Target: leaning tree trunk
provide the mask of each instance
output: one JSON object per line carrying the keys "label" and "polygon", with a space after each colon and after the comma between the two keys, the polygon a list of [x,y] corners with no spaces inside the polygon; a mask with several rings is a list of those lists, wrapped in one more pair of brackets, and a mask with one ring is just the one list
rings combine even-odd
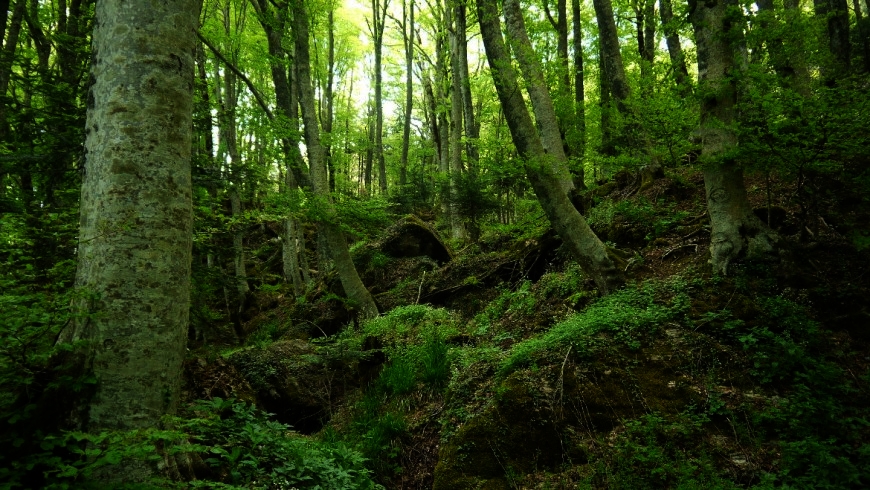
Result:
{"label": "leaning tree trunk", "polygon": [[[97,379],[95,392],[78,407],[78,429],[92,432],[158,427],[163,416],[174,412],[179,403],[182,368],[188,328],[192,233],[191,172],[190,167],[195,42],[200,0],[180,0],[162,3],[140,0],[103,0],[97,3],[87,120],[86,161],[82,194],[76,287],[83,298],[77,305],[79,320],[62,332],[60,342],[85,340],[84,360]],[[152,472],[146,465],[123,465],[102,477],[113,482],[140,482]]]}
{"label": "leaning tree trunk", "polygon": [[731,261],[744,256],[753,256],[772,251],[777,236],[755,216],[748,200],[742,172],[733,155],[738,143],[735,125],[737,118],[737,91],[735,77],[737,50],[736,41],[742,38],[742,28],[738,20],[729,16],[731,11],[739,6],[736,0],[718,0],[703,2],[693,0],[690,6],[698,53],[699,93],[701,97],[701,127],[703,171],[709,212],[712,226],[711,241],[711,264],[714,271],[726,274]]}
{"label": "leaning tree trunk", "polygon": [[325,218],[318,226],[328,245],[330,253],[346,294],[358,309],[361,318],[370,318],[378,315],[377,307],[370,293],[364,286],[352,261],[344,234],[337,222],[336,212],[329,193],[326,168],[321,144],[315,104],[313,84],[311,80],[308,29],[308,17],[305,2],[293,2],[294,24],[293,30],[299,82],[300,104],[304,128],[304,136],[308,154],[314,193],[321,202]]}
{"label": "leaning tree trunk", "polygon": [[541,141],[547,154],[552,156],[553,174],[559,178],[561,189],[567,194],[574,190],[573,180],[567,165],[567,159],[564,149],[562,137],[556,112],[539,62],[528,37],[522,13],[522,8],[517,0],[506,0],[503,2],[506,25],[512,48],[525,79],[536,121],[541,133]]}
{"label": "leaning tree trunk", "polygon": [[542,206],[555,230],[561,237],[586,274],[592,278],[603,295],[611,292],[624,283],[623,275],[608,255],[604,246],[572,204],[562,188],[558,177],[552,170],[551,155],[546,152],[523,99],[501,32],[500,21],[495,0],[477,0],[479,22],[489,64],[499,98],[515,145],[523,160],[526,173]]}

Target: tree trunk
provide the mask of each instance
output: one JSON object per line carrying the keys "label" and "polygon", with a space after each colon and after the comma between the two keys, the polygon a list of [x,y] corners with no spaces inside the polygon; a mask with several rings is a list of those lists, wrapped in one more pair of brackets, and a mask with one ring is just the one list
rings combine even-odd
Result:
{"label": "tree trunk", "polygon": [[574,100],[575,120],[574,131],[568,131],[569,146],[576,148],[575,153],[579,158],[581,163],[572,169],[575,177],[575,187],[580,190],[585,189],[583,160],[585,156],[586,142],[584,67],[580,0],[572,0],[573,57],[574,79]]}
{"label": "tree trunk", "polygon": [[451,78],[450,102],[451,106],[449,146],[450,150],[449,173],[450,221],[452,238],[459,240],[465,240],[467,235],[463,221],[460,217],[460,207],[458,185],[464,171],[462,157],[462,135],[463,115],[460,77],[458,40],[456,33],[456,28],[452,13],[453,9],[448,7],[445,11],[446,15],[446,23],[449,27],[448,31],[450,50],[450,59],[452,71]]}
{"label": "tree trunk", "polygon": [[742,38],[742,27],[739,19],[734,19],[730,13],[739,6],[736,0],[718,0],[714,2],[700,2],[693,0],[690,4],[690,16],[695,32],[698,53],[699,93],[701,97],[701,125],[702,151],[701,155],[708,207],[712,225],[711,240],[711,264],[714,271],[726,274],[732,261],[744,256],[755,256],[772,251],[777,238],[754,214],[748,199],[743,179],[743,172],[732,155],[738,144],[735,126],[737,119],[737,90],[734,75],[737,68],[738,44]]}
{"label": "tree trunk", "polygon": [[586,274],[593,278],[601,294],[607,294],[621,286],[624,280],[621,272],[609,257],[604,246],[569,200],[552,168],[550,160],[554,157],[546,152],[529,114],[524,101],[502,37],[500,22],[495,0],[477,0],[477,7],[482,36],[490,68],[498,94],[515,145],[523,160],[526,173],[548,218]]}
{"label": "tree trunk", "polygon": [[862,48],[863,70],[866,73],[870,73],[870,17],[864,17],[865,14],[870,15],[870,12],[862,12],[861,0],[853,0],[853,6],[856,16],[856,27],[858,35],[858,39]]}
{"label": "tree trunk", "polygon": [[822,71],[826,84],[833,86],[838,80],[849,72],[850,66],[851,46],[849,30],[849,17],[847,0],[813,0],[815,15],[826,22],[828,47],[832,60],[828,63],[824,63]]}
{"label": "tree trunk", "polygon": [[317,120],[313,85],[311,80],[307,7],[304,2],[293,2],[294,24],[293,30],[300,91],[300,104],[304,128],[304,134],[310,165],[314,193],[321,202],[325,216],[324,220],[319,223],[319,229],[328,244],[330,253],[346,294],[358,310],[360,317],[371,318],[378,315],[377,307],[371,295],[361,281],[350,256],[345,237],[338,223],[335,209],[328,188],[327,175]]}
{"label": "tree trunk", "polygon": [[467,27],[466,4],[467,0],[459,0],[456,9],[456,25],[455,32],[457,44],[455,75],[459,77],[459,84],[461,92],[463,119],[466,144],[467,166],[471,171],[476,172],[477,163],[479,158],[477,145],[479,138],[479,126],[475,118],[470,81],[468,64],[466,31]]}
{"label": "tree trunk", "polygon": [[662,23],[662,30],[664,32],[672,69],[676,83],[680,92],[684,97],[690,95],[692,90],[692,85],[681,43],[678,33],[678,28],[677,21],[674,21],[671,0],[659,0],[660,15]]}
{"label": "tree trunk", "polygon": [[414,15],[415,5],[414,0],[403,0],[402,4],[403,16],[401,25],[402,35],[405,52],[405,67],[406,71],[405,96],[405,101],[402,145],[400,163],[399,185],[403,187],[407,184],[407,176],[413,103],[413,78],[414,42],[415,22]]}
{"label": "tree trunk", "polygon": [[[789,53],[781,34],[783,27],[777,17],[773,0],[757,0],[761,29],[765,34],[764,38],[771,64],[784,86],[791,88],[805,97],[810,97],[809,76],[806,72],[806,67],[794,62],[799,56],[795,52]],[[773,35],[767,34],[772,31]]]}
{"label": "tree trunk", "polygon": [[383,110],[382,67],[383,37],[386,15],[390,0],[372,0],[372,17],[370,29],[374,46],[374,99],[375,106],[374,151],[374,158],[378,171],[380,193],[386,197],[387,191],[387,180],[383,146]]}
{"label": "tree trunk", "polygon": [[[86,163],[82,193],[76,286],[83,299],[75,305],[80,319],[62,332],[60,342],[86,340],[85,365],[97,378],[95,393],[80,406],[78,429],[93,432],[160,427],[162,416],[173,413],[179,404],[182,368],[188,329],[192,233],[191,173],[190,165],[195,38],[200,6],[199,0],[158,3],[141,0],[103,0],[97,3],[87,120]],[[100,476],[110,482],[143,482],[153,470],[145,465],[124,465]]]}
{"label": "tree trunk", "polygon": [[549,93],[542,69],[527,34],[520,4],[518,0],[504,0],[503,4],[505,17],[505,21],[512,48],[524,77],[534,112],[537,125],[541,133],[541,139],[544,149],[548,155],[553,156],[550,160],[553,166],[553,173],[559,180],[561,189],[566,195],[574,190],[573,180],[569,171],[558,121],[552,99]]}

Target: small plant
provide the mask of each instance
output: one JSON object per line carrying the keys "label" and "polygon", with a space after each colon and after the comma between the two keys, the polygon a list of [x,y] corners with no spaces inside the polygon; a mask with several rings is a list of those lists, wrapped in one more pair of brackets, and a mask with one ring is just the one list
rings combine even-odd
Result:
{"label": "small plant", "polygon": [[[198,450],[204,454],[205,462],[217,470],[223,477],[223,482],[248,488],[300,488],[345,489],[349,488],[376,489],[381,487],[373,482],[362,455],[339,442],[320,441],[292,433],[290,426],[269,419],[266,414],[243,402],[216,398],[209,401],[201,401],[193,408],[198,417],[190,420],[176,420],[177,424],[190,435]],[[207,483],[199,486],[211,486]]]}

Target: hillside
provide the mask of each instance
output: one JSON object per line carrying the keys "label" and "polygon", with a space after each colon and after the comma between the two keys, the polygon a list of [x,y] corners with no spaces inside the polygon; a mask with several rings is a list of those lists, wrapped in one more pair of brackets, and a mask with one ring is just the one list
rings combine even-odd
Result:
{"label": "hillside", "polygon": [[[642,190],[624,174],[590,192],[597,204],[588,212],[594,229],[610,246],[631,280],[624,289],[603,298],[562,250],[560,241],[533,212],[515,225],[487,230],[479,242],[452,253],[432,228],[415,218],[404,218],[374,241],[356,249],[357,265],[384,313],[380,318],[359,324],[327,285],[299,302],[289,301],[280,289],[257,292],[257,309],[245,325],[248,340],[243,348],[193,350],[187,364],[187,397],[236,399],[235,410],[250,402],[315,441],[341,442],[361,452],[376,481],[388,488],[765,488],[769,487],[858,488],[870,483],[867,416],[870,405],[870,317],[868,313],[870,255],[858,250],[831,225],[803,243],[790,210],[777,207],[774,225],[785,241],[777,259],[741,263],[729,277],[711,275],[707,264],[709,235],[699,176],[687,173],[660,179]],[[218,467],[226,482],[233,461],[224,459]]]}

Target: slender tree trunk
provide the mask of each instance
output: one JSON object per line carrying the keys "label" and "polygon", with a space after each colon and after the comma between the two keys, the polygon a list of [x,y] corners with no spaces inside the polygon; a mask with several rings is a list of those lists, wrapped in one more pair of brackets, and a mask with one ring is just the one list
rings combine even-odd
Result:
{"label": "slender tree trunk", "polygon": [[568,131],[569,141],[569,146],[576,147],[575,152],[581,160],[581,164],[572,169],[575,177],[575,187],[581,190],[586,188],[582,160],[585,156],[586,142],[585,86],[584,69],[582,21],[580,5],[580,0],[571,0],[572,4],[573,57],[574,79],[575,132]]}
{"label": "slender tree trunk", "polygon": [[322,235],[328,244],[331,256],[346,294],[355,304],[361,318],[370,318],[378,315],[377,307],[371,295],[362,283],[351,258],[344,235],[338,223],[335,209],[328,189],[327,174],[320,138],[313,88],[310,71],[309,40],[307,7],[304,2],[293,2],[294,26],[293,31],[300,90],[300,104],[304,128],[304,134],[312,176],[313,191],[321,202],[326,216],[319,226]]}
{"label": "slender tree trunk", "polygon": [[324,92],[326,103],[326,112],[323,118],[322,124],[324,133],[327,135],[327,142],[324,146],[325,157],[327,162],[329,185],[330,192],[335,192],[335,171],[332,153],[333,140],[334,98],[335,54],[335,37],[334,32],[335,28],[334,17],[335,5],[330,3],[327,21],[327,69],[326,84]]}
{"label": "slender tree trunk", "polygon": [[[181,375],[188,328],[192,233],[191,173],[190,169],[195,40],[200,4],[198,0],[157,3],[141,0],[103,0],[97,3],[87,121],[86,166],[82,188],[76,288],[82,293],[76,307],[79,319],[62,332],[60,342],[84,340],[85,367],[98,379],[94,393],[79,406],[77,428],[93,433],[159,427],[163,416],[174,412],[180,400]],[[117,487],[119,483],[144,482],[154,470],[144,464],[122,464],[100,474],[100,478]]]}
{"label": "slender tree trunk", "polygon": [[512,49],[519,63],[520,68],[526,81],[526,85],[532,104],[537,125],[541,133],[541,140],[546,153],[552,156],[553,174],[558,178],[563,192],[569,195],[574,189],[573,180],[568,168],[560,129],[554,106],[539,62],[527,34],[520,4],[518,0],[503,0],[505,21]]}
{"label": "slender tree trunk", "polygon": [[[450,172],[450,127],[448,121],[448,111],[441,102],[448,100],[448,64],[446,60],[449,56],[449,50],[444,46],[447,42],[446,30],[442,27],[447,24],[442,13],[434,12],[435,15],[440,15],[441,22],[436,25],[442,26],[436,34],[436,46],[435,103],[439,134],[440,146],[438,169],[440,175],[449,180]],[[452,209],[448,199],[441,199],[442,214],[450,224],[453,220]],[[449,193],[449,181],[446,188],[441,193]]]}
{"label": "slender tree trunk", "polygon": [[457,51],[456,56],[457,63],[455,67],[456,74],[459,78],[461,93],[464,130],[466,141],[465,148],[468,161],[467,166],[472,172],[476,172],[477,163],[479,159],[477,144],[479,139],[479,125],[476,121],[473,104],[468,63],[466,29],[467,31],[467,18],[466,4],[468,0],[459,0],[456,9],[456,26],[455,30]]}
{"label": "slender tree trunk", "polygon": [[366,122],[367,126],[368,144],[366,147],[364,177],[364,191],[365,195],[370,196],[372,191],[372,180],[373,166],[375,151],[375,127],[374,118],[373,101],[370,100],[368,107],[368,112]]}
{"label": "slender tree trunk", "polygon": [[739,68],[739,44],[742,38],[742,27],[739,19],[734,19],[731,13],[738,5],[737,0],[720,0],[704,2],[693,0],[690,4],[690,16],[695,32],[698,54],[699,92],[702,96],[701,111],[702,162],[708,207],[712,225],[711,240],[711,264],[714,271],[726,274],[732,261],[744,256],[753,256],[772,251],[777,238],[754,214],[747,197],[742,170],[731,155],[738,144],[735,126],[737,119],[737,90],[734,74]]}
{"label": "slender tree trunk", "polygon": [[448,31],[452,72],[451,80],[450,101],[451,106],[449,146],[450,150],[449,173],[450,216],[451,236],[458,240],[465,240],[467,235],[464,223],[460,216],[460,207],[458,185],[464,171],[462,157],[462,132],[463,118],[460,73],[460,67],[458,41],[456,33],[457,29],[453,17],[453,9],[448,6],[445,12],[446,23],[449,27]]}
{"label": "slender tree trunk", "polygon": [[586,274],[593,278],[602,294],[608,294],[623,284],[623,275],[608,255],[604,246],[569,200],[552,168],[550,160],[554,157],[546,152],[529,114],[524,101],[502,37],[500,22],[495,0],[477,0],[478,17],[486,53],[496,89],[508,123],[514,143],[524,162],[525,170],[538,198],[550,221]]}
{"label": "slender tree trunk", "polygon": [[415,4],[414,0],[402,0],[403,17],[401,27],[403,40],[405,51],[405,68],[406,72],[405,95],[405,100],[402,147],[401,151],[399,185],[404,187],[407,183],[407,176],[411,126],[413,105],[413,73],[415,18],[414,17]]}
{"label": "slender tree trunk", "polygon": [[389,5],[389,0],[372,0],[372,17],[370,29],[374,46],[374,91],[375,117],[374,140],[374,158],[378,168],[379,188],[382,195],[387,195],[387,179],[383,146],[383,97],[382,64],[383,38],[386,15]]}
{"label": "slender tree trunk", "polygon": [[690,96],[692,89],[692,85],[681,43],[677,30],[678,26],[673,17],[671,0],[659,0],[659,6],[663,32],[664,32],[674,78],[682,96]]}

